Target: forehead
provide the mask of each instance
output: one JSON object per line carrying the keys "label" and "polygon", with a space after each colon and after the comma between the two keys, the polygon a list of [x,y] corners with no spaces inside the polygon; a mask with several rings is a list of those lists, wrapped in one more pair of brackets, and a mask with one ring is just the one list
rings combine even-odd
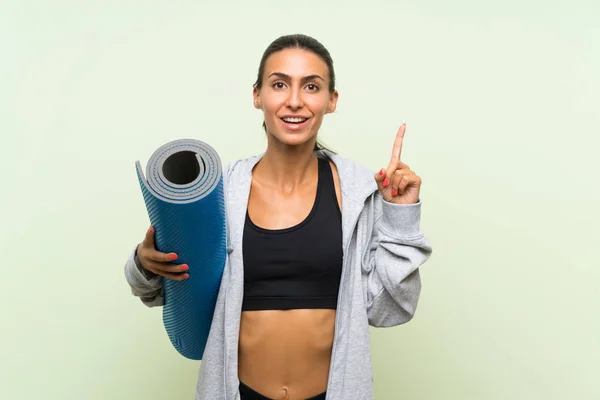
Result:
{"label": "forehead", "polygon": [[265,78],[274,72],[279,72],[298,78],[309,75],[317,74],[326,79],[328,78],[328,68],[325,62],[317,55],[309,51],[301,49],[285,49],[272,54],[267,60],[265,67]]}

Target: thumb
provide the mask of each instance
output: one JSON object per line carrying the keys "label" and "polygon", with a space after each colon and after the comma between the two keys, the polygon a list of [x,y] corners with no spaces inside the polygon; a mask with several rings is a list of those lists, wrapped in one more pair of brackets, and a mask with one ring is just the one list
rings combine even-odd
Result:
{"label": "thumb", "polygon": [[155,248],[154,237],[154,232],[155,234],[154,227],[152,226],[150,226],[146,233],[143,243],[146,247],[150,247],[154,249]]}

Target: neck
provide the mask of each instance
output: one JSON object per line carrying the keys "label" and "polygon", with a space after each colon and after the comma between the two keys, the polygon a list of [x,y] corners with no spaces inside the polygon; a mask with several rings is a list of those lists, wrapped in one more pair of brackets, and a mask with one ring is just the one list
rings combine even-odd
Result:
{"label": "neck", "polygon": [[314,141],[310,141],[304,144],[296,146],[290,146],[279,143],[269,143],[269,144],[262,158],[257,165],[254,171],[255,177],[258,176],[258,180],[263,184],[270,186],[274,186],[284,191],[291,191],[296,187],[316,177],[318,173],[316,158],[313,153],[314,145]]}

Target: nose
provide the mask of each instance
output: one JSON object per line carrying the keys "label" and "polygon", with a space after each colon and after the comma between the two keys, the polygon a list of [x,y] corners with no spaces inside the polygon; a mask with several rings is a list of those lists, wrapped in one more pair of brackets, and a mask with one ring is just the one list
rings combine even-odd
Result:
{"label": "nose", "polygon": [[287,106],[290,108],[295,110],[303,107],[303,101],[301,91],[299,87],[292,87],[290,91],[289,90],[289,95],[287,101]]}

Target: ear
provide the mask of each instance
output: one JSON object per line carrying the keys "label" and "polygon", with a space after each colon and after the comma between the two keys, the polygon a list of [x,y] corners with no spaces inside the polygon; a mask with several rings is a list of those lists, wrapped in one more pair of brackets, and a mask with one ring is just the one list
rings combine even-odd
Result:
{"label": "ear", "polygon": [[327,113],[333,113],[336,109],[339,94],[337,90],[335,90],[330,96],[329,102],[328,104]]}
{"label": "ear", "polygon": [[262,108],[260,95],[258,90],[255,86],[253,89],[253,102],[254,106],[256,109],[260,109]]}

